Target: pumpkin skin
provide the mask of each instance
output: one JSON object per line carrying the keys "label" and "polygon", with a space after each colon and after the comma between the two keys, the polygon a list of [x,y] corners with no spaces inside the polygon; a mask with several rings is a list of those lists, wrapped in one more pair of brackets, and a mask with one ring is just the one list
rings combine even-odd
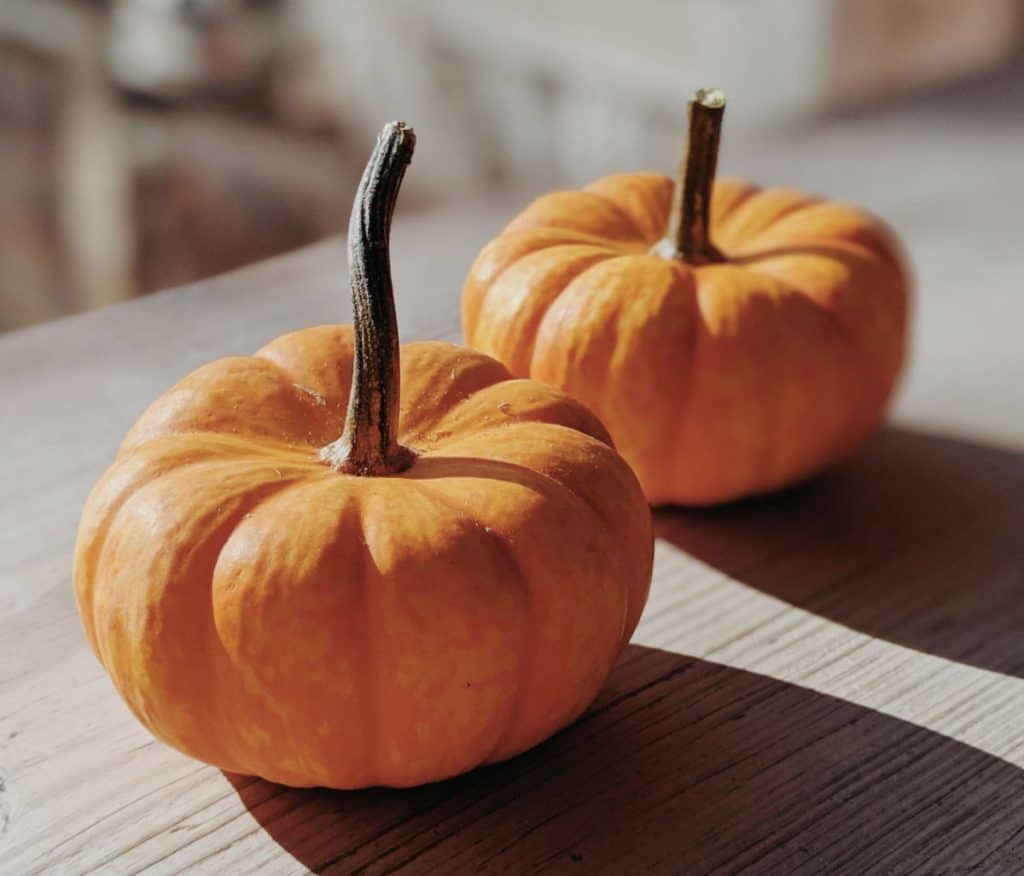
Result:
{"label": "pumpkin skin", "polygon": [[512,378],[504,366],[481,353],[441,342],[412,343],[401,348],[399,442],[416,453],[405,469],[369,477],[346,473],[327,463],[322,449],[339,436],[346,422],[356,345],[352,327],[334,324],[283,335],[251,357],[227,358],[202,367],[159,398],[138,421],[86,503],[76,544],[74,584],[87,638],[131,710],[156,736],[185,753],[219,767],[294,786],[407,786],[440,779],[520,753],[574,720],[591,702],[638,622],[650,581],[653,543],[649,513],[638,482],[590,411],[555,387]]}
{"label": "pumpkin skin", "polygon": [[734,179],[716,180],[710,200],[710,236],[725,261],[696,265],[652,253],[668,223],[674,183],[659,174],[637,173],[603,177],[580,191],[554,192],[534,201],[482,251],[469,272],[461,305],[466,343],[503,361],[514,375],[554,383],[582,401],[598,415],[637,474],[651,504],[707,505],[781,488],[826,468],[845,458],[877,428],[905,359],[909,285],[897,243],[880,222],[858,209],[785,188],[762,189]]}

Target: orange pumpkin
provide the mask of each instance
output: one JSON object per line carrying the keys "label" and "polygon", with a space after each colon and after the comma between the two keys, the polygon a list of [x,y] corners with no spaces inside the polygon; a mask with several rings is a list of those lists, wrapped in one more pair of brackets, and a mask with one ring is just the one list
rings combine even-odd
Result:
{"label": "orange pumpkin", "polygon": [[554,192],[534,201],[479,255],[469,274],[462,301],[466,343],[503,361],[515,376],[539,378],[562,388],[595,410],[638,475],[650,502],[703,505],[780,488],[836,463],[853,451],[878,426],[904,360],[909,286],[897,244],[880,222],[858,209],[785,188],[760,189],[738,180],[713,181],[725,98],[716,90],[701,90],[691,103],[689,148],[676,183],[650,172],[608,176],[579,191]]}
{"label": "orange pumpkin", "polygon": [[132,711],[155,735],[188,754],[222,768],[297,786],[405,786],[435,780],[520,753],[575,719],[593,699],[635,627],[646,599],[653,561],[650,513],[635,477],[591,412],[556,388],[511,377],[503,365],[480,353],[433,341],[398,347],[387,247],[391,212],[415,140],[411,129],[394,122],[383,131],[357,194],[348,238],[355,325],[318,326],[277,338],[253,356],[221,359],[192,373],[153,404],[128,434],[113,465],[91,492],[80,523],[73,580],[88,639]]}

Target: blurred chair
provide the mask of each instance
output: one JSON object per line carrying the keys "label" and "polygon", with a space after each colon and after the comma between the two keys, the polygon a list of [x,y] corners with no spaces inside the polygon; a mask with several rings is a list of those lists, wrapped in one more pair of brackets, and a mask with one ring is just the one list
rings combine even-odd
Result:
{"label": "blurred chair", "polygon": [[346,154],[343,133],[332,119],[307,126],[276,79],[287,35],[281,28],[278,0],[121,0],[113,4],[51,0],[8,0],[0,11],[0,331],[209,276],[313,241],[342,228],[361,161]]}

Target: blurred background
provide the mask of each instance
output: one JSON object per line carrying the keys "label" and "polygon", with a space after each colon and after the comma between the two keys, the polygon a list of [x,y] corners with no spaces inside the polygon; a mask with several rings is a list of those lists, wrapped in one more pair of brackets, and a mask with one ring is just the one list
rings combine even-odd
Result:
{"label": "blurred background", "polygon": [[[886,213],[886,189],[897,178],[920,188],[920,222],[936,184],[964,188],[966,209],[982,211],[986,191],[1019,183],[1024,144],[1024,5],[1018,0],[524,0],[118,0],[8,0],[0,4],[0,330],[8,330],[196,280],[315,241],[344,228],[354,187],[376,130],[390,118],[405,118],[420,134],[416,163],[430,171],[409,174],[401,209],[427,215],[486,198],[517,209],[546,188],[580,185],[604,173],[644,168],[673,173],[678,157],[686,97],[699,85],[721,86],[730,97],[721,167],[763,182],[786,182],[857,200]],[[973,154],[953,176],[942,177],[951,155]],[[1004,235],[999,252],[1017,243]]]}

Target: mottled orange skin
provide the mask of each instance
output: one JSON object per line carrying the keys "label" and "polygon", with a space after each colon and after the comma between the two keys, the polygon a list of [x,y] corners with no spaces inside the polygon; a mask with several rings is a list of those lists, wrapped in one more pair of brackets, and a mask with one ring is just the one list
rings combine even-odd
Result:
{"label": "mottled orange skin", "polygon": [[655,173],[604,177],[581,191],[554,192],[535,201],[483,250],[470,271],[463,297],[463,325],[468,344],[503,361],[514,375],[539,379],[561,387],[596,412],[636,472],[651,503],[712,504],[777,489],[826,468],[849,455],[878,425],[904,361],[910,285],[895,240],[878,221],[857,209],[784,188],[761,190],[733,179],[715,182],[711,208],[711,238],[728,262],[697,267],[648,254],[667,227],[673,182]]}
{"label": "mottled orange skin", "polygon": [[75,558],[75,589],[88,639],[133,712],[155,735],[188,754],[222,768],[296,786],[407,786],[443,778],[526,750],[576,718],[592,700],[635,627],[647,596],[652,564],[651,518],[639,485],[591,412],[552,386],[511,378],[504,366],[479,353],[444,343],[415,343],[402,347],[400,442],[419,454],[410,469],[387,477],[359,477],[337,473],[317,456],[342,430],[352,369],[352,334],[350,326],[322,326],[280,337],[252,357],[219,360],[191,374],[152,405],[127,436],[115,462],[92,491],[81,521]]}

